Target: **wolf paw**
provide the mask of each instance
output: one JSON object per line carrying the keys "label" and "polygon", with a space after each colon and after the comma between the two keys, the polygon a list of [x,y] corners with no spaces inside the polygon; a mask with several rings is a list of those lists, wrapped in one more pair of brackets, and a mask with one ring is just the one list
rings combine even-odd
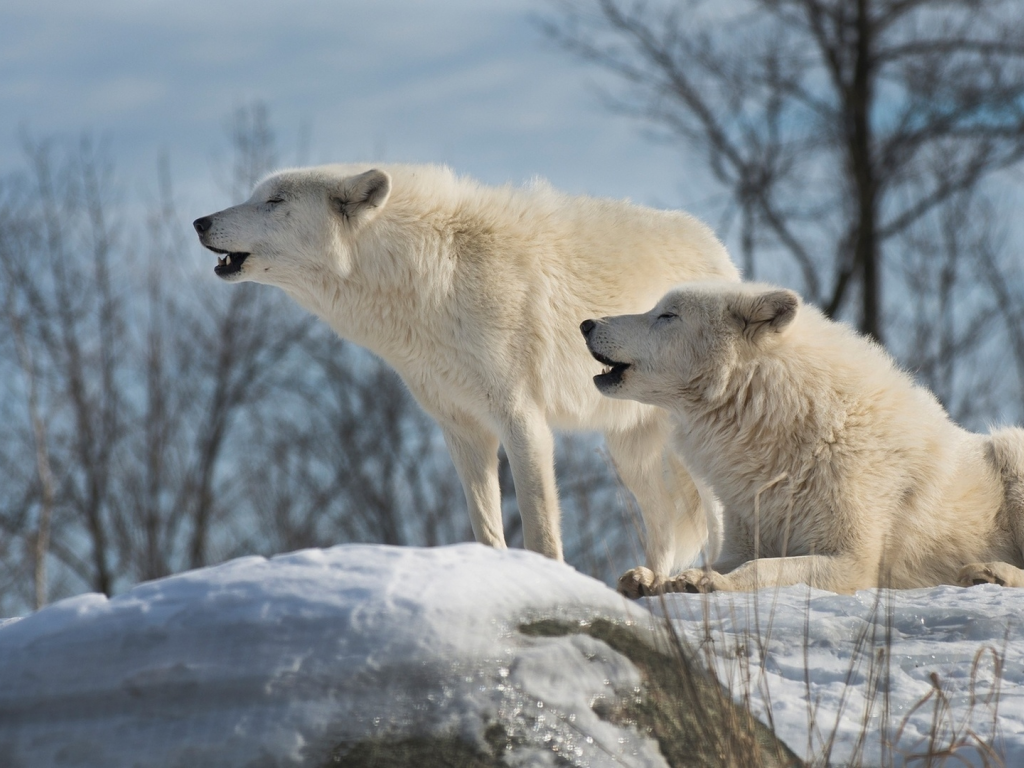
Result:
{"label": "wolf paw", "polygon": [[664,591],[665,582],[652,571],[645,567],[637,567],[626,572],[619,579],[617,585],[617,591],[626,597],[632,599],[658,594]]}
{"label": "wolf paw", "polygon": [[962,586],[970,586],[989,583],[1001,586],[1007,586],[1008,579],[1003,572],[1002,563],[972,563],[961,568],[958,575],[958,584]]}
{"label": "wolf paw", "polygon": [[714,573],[697,568],[693,568],[682,572],[668,583],[672,592],[705,593],[716,591]]}

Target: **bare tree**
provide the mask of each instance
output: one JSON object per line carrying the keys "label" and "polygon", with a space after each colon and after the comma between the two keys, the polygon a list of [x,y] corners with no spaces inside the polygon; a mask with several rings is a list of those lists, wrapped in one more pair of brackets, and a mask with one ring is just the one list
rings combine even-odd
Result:
{"label": "bare tree", "polygon": [[[67,551],[65,540],[51,540],[53,551],[66,560],[96,590],[111,591],[114,567],[108,525],[114,457],[123,437],[126,413],[123,398],[126,328],[120,289],[109,262],[116,247],[115,228],[106,216],[105,198],[115,188],[100,153],[91,142],[83,141],[72,159],[55,169],[50,145],[25,143],[32,176],[21,180],[16,198],[29,201],[17,207],[17,225],[5,227],[2,258],[9,327],[17,341],[19,366],[27,373],[35,455],[47,457],[37,462],[41,479],[42,507],[64,523],[70,516],[89,542],[89,553]],[[51,459],[60,456],[60,469],[50,469]],[[56,494],[53,476],[60,477]]]}
{"label": "bare tree", "polygon": [[559,15],[545,24],[551,35],[575,54],[606,67],[630,84],[618,107],[648,118],[702,157],[715,183],[727,192],[731,212],[740,216],[742,262],[748,277],[765,268],[760,253],[787,256],[802,280],[805,294],[832,315],[843,315],[857,297],[856,319],[864,332],[883,339],[888,317],[904,299],[901,287],[893,288],[890,303],[883,302],[882,285],[896,279],[910,231],[926,222],[935,227],[993,174],[1019,164],[1024,156],[1024,18],[1016,0],[928,2],[924,0],[741,0],[731,4],[630,0],[563,0]]}
{"label": "bare tree", "polygon": [[[0,270],[4,277],[4,311],[14,348],[15,357],[24,379],[25,402],[32,435],[40,497],[34,533],[31,537],[34,607],[38,609],[47,602],[47,572],[46,563],[49,552],[50,528],[55,495],[54,480],[51,464],[46,422],[40,407],[39,382],[32,353],[26,337],[24,313],[15,286],[14,266],[11,260],[12,249],[7,242],[0,241]],[[6,220],[0,222],[0,236],[9,235],[18,228],[16,222],[10,219],[11,208],[2,206]]]}
{"label": "bare tree", "polygon": [[8,277],[5,301],[5,308],[18,362],[24,375],[28,416],[31,423],[40,493],[40,502],[35,531],[32,537],[33,563],[34,607],[38,609],[47,603],[46,559],[49,553],[50,527],[55,495],[54,482],[48,445],[46,424],[39,406],[38,381],[31,351],[25,336],[24,325],[12,283]]}
{"label": "bare tree", "polygon": [[[29,419],[0,425],[5,445],[20,445],[3,471],[5,496],[0,516],[9,532],[34,546],[37,602],[41,602],[45,550],[90,589],[108,593],[142,578],[152,578],[224,557],[235,545],[228,531],[241,503],[235,469],[242,457],[240,424],[259,418],[260,406],[300,372],[288,362],[313,323],[272,294],[250,290],[226,291],[212,278],[193,286],[171,268],[183,248],[166,162],[161,164],[161,199],[148,224],[148,254],[140,260],[118,199],[110,161],[91,141],[83,140],[75,148],[59,142],[26,142],[28,172],[8,179],[9,192],[0,201],[0,258],[4,324],[15,342],[7,348],[6,369],[20,373]],[[257,172],[253,147],[246,144],[242,185]],[[25,456],[36,456],[36,472],[24,469]],[[5,376],[5,391],[16,380]]]}
{"label": "bare tree", "polygon": [[[250,501],[239,480],[239,469],[257,452],[248,443],[248,425],[264,418],[263,407],[294,387],[294,380],[302,375],[295,351],[312,328],[312,320],[289,306],[278,295],[249,286],[228,290],[212,277],[197,281],[194,275],[168,275],[168,269],[192,243],[174,203],[169,166],[163,161],[160,172],[160,201],[149,220],[150,251],[145,270],[145,311],[138,325],[147,330],[144,345],[139,344],[146,374],[144,403],[139,404],[142,428],[134,433],[137,455],[146,458],[125,468],[133,493],[126,495],[120,537],[125,550],[135,553],[139,578],[151,578],[189,567],[198,567],[221,559],[236,550],[236,529]],[[231,185],[238,199],[273,163],[273,140],[262,106],[236,111],[231,130],[234,161]],[[142,535],[144,546],[133,540]]]}

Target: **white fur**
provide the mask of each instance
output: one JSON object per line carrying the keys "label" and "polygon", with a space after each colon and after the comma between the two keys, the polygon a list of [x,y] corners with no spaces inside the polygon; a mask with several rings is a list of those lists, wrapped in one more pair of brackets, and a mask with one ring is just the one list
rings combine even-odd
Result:
{"label": "white fur", "polygon": [[629,366],[618,376],[598,377],[598,386],[610,397],[635,399],[672,410],[677,448],[696,478],[706,483],[723,503],[724,548],[712,571],[690,569],[665,586],[679,591],[742,590],[801,582],[840,593],[878,586],[905,588],[986,581],[1024,587],[1024,429],[1003,429],[987,435],[972,434],[953,423],[933,395],[899,370],[882,348],[800,302],[793,292],[762,285],[708,282],[685,285],[668,293],[649,313],[600,320],[587,336],[592,352]]}
{"label": "white fur", "polygon": [[599,369],[576,332],[580,321],[593,315],[639,311],[657,300],[666,285],[694,279],[739,279],[726,251],[708,228],[687,214],[652,210],[625,202],[566,196],[540,184],[527,189],[485,187],[438,167],[335,165],[278,172],[259,184],[247,202],[195,222],[203,244],[222,253],[249,253],[240,271],[222,277],[277,285],[343,336],[372,350],[396,369],[420,404],[439,422],[465,490],[477,540],[504,547],[497,473],[498,441],[505,445],[513,472],[527,547],[555,558],[562,557],[551,428],[602,430],[622,477],[641,505],[648,534],[647,565],[660,578],[693,561],[708,538],[707,514],[712,524],[711,547],[717,543],[715,500],[701,497],[668,444],[670,424],[660,408],[600,397],[590,380]]}

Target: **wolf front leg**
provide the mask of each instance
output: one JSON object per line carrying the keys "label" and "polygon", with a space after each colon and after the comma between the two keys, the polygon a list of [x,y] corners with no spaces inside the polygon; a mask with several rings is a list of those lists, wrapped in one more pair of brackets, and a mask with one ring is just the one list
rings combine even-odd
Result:
{"label": "wolf front leg", "polygon": [[675,505],[663,477],[664,442],[654,424],[626,431],[606,434],[609,451],[620,477],[639,505],[644,525],[644,544],[646,567],[633,569],[620,578],[620,589],[632,597],[639,596],[633,593],[638,589],[640,594],[657,588],[669,574],[676,559]]}
{"label": "wolf front leg", "polygon": [[510,417],[506,424],[503,440],[515,483],[517,501],[523,523],[525,548],[558,560],[563,559],[560,529],[560,515],[554,466],[554,442],[552,433],[543,414],[538,411],[529,410]]}
{"label": "wolf front leg", "polygon": [[695,568],[682,572],[666,586],[666,591],[686,592],[751,591],[767,587],[778,587],[802,584],[833,592],[850,594],[858,590],[880,586],[878,564],[870,565],[851,555],[809,555],[751,560],[726,574],[715,571]]}
{"label": "wolf front leg", "polygon": [[497,548],[506,548],[501,511],[501,500],[498,476],[498,438],[482,425],[467,419],[457,422],[451,421],[441,424],[446,443],[464,489],[474,535],[478,542]]}
{"label": "wolf front leg", "polygon": [[618,589],[623,595],[634,598],[660,591],[669,575],[675,568],[693,563],[704,548],[707,559],[712,559],[718,554],[719,542],[717,503],[707,490],[703,495],[669,444],[670,427],[666,420],[655,416],[642,425],[624,432],[610,432],[606,434],[608,447],[621,479],[637,500],[644,521],[646,566],[632,569],[619,578]]}

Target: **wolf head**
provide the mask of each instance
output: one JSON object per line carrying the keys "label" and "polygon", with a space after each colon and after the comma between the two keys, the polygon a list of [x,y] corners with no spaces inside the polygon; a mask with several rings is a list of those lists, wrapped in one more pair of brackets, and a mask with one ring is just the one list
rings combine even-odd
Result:
{"label": "wolf head", "polygon": [[319,271],[344,278],[353,270],[353,249],[358,236],[383,210],[391,194],[391,177],[377,168],[358,172],[349,167],[325,167],[280,171],[260,182],[246,202],[198,219],[193,224],[203,246],[220,256],[214,272],[222,279],[232,282],[252,281],[281,286],[304,285]]}
{"label": "wolf head", "polygon": [[678,408],[681,400],[712,399],[721,392],[737,364],[754,355],[762,355],[786,333],[800,308],[800,299],[794,292],[766,285],[709,282],[688,284],[669,291],[650,312],[583,321],[581,327],[589,352],[608,368],[593,379],[597,388],[608,397],[635,400],[672,409]]}

